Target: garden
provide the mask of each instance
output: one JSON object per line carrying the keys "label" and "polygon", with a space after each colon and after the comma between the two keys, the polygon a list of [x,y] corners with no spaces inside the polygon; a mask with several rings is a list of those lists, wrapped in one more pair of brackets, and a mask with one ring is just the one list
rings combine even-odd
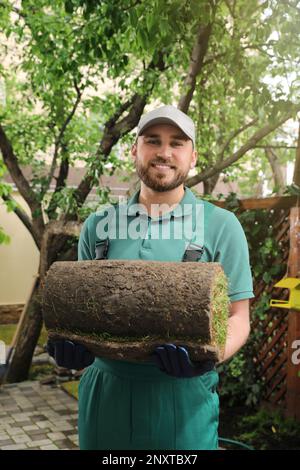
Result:
{"label": "garden", "polygon": [[[46,350],[48,334],[44,324],[42,300],[47,273],[55,261],[77,261],[78,240],[84,222],[90,214],[127,199],[140,188],[138,169],[132,157],[132,149],[136,142],[136,129],[144,113],[162,105],[173,105],[192,119],[196,126],[195,139],[198,156],[194,167],[187,174],[183,184],[197,197],[235,214],[244,230],[249,250],[254,296],[250,301],[251,332],[245,345],[229,360],[218,365],[220,407],[219,446],[226,449],[285,450],[300,449],[300,372],[297,352],[300,306],[296,303],[300,273],[300,148],[299,1],[226,0],[102,0],[24,0],[19,2],[0,0],[0,340],[12,353],[1,366],[0,393],[13,385],[30,383],[62,389],[71,400],[77,399],[81,372],[57,366]],[[15,305],[8,316],[3,314],[6,308]],[[277,299],[277,306],[270,306],[271,299]],[[18,442],[26,447],[25,436]]]}

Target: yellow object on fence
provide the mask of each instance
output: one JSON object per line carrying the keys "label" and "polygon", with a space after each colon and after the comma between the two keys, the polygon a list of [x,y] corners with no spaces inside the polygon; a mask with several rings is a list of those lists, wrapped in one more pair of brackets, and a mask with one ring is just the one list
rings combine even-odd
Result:
{"label": "yellow object on fence", "polygon": [[270,306],[272,307],[292,309],[300,311],[300,279],[296,278],[289,277],[281,279],[274,287],[284,288],[288,288],[290,291],[289,300],[271,299],[270,302]]}

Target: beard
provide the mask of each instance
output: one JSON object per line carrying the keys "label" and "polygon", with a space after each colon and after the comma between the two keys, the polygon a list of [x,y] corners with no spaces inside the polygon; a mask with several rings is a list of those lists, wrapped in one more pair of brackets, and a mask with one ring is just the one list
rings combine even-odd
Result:
{"label": "beard", "polygon": [[178,187],[185,181],[189,173],[189,169],[185,170],[180,170],[175,166],[173,165],[171,170],[174,176],[171,179],[163,173],[159,173],[158,170],[154,175],[153,168],[152,164],[170,164],[162,159],[158,158],[144,166],[136,157],[135,163],[135,167],[138,175],[142,182],[149,188],[155,191],[160,192],[164,192],[169,191]]}

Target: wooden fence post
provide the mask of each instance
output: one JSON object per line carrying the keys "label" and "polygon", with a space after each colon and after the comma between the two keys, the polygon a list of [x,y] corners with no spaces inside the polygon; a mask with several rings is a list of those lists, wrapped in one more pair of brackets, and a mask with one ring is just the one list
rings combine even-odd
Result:
{"label": "wooden fence post", "polygon": [[[300,421],[300,352],[296,353],[300,348],[300,311],[290,310],[288,314],[288,341],[287,374],[286,414],[287,416]],[[288,277],[300,277],[300,206],[292,207],[290,213],[290,250],[288,264]]]}

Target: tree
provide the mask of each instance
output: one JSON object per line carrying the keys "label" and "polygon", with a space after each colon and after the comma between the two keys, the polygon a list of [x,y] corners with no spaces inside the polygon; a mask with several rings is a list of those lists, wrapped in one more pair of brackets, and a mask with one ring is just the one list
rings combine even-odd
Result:
{"label": "tree", "polygon": [[243,175],[250,170],[244,167],[245,160],[244,155],[255,160],[254,176],[257,181],[258,171],[265,171],[270,165],[264,151],[259,147],[282,147],[282,151],[278,152],[281,163],[294,158],[295,135],[291,145],[283,135],[282,125],[299,112],[299,85],[298,62],[300,42],[295,32],[300,23],[298,2],[245,2],[227,1],[221,2],[219,11],[223,10],[223,16],[218,16],[210,43],[210,47],[203,64],[193,98],[194,104],[198,109],[195,115],[198,119],[198,150],[203,158],[199,159],[198,174],[189,180],[188,184],[192,186],[202,181],[210,192],[215,185],[221,172],[230,178],[250,180]]}
{"label": "tree", "polygon": [[[0,109],[0,147],[4,166],[32,211],[30,219],[13,200],[8,185],[0,183],[0,196],[16,213],[31,234],[41,254],[38,281],[32,295],[7,379],[13,382],[26,378],[42,324],[40,299],[45,275],[52,262],[62,259],[75,259],[73,241],[79,235],[80,221],[87,213],[86,199],[93,186],[97,186],[101,175],[125,164],[118,157],[118,142],[127,143],[147,103],[151,101],[178,102],[180,109],[190,113],[198,124],[199,173],[188,181],[189,187],[204,180],[211,189],[220,174],[237,162],[260,143],[265,143],[281,125],[300,110],[297,83],[290,87],[288,96],[271,91],[264,80],[266,73],[280,74],[286,61],[282,59],[281,42],[285,44],[295,24],[294,2],[289,2],[284,13],[278,2],[197,0],[186,2],[179,0],[104,0],[100,2],[89,0],[37,0],[23,0],[19,9],[12,2],[0,0],[0,25],[6,35],[7,56],[11,63],[10,68],[2,66],[0,70],[6,85],[6,105]],[[83,161],[87,172],[76,189],[67,187],[69,167]],[[9,55],[9,41],[16,42],[19,58],[15,62]],[[274,29],[286,30],[284,37],[275,40],[270,37]],[[295,62],[299,48],[297,43],[291,50],[290,64]],[[26,179],[23,169],[29,165],[33,173]],[[53,179],[55,183],[53,194],[48,190]],[[100,83],[107,85],[100,91]]]}
{"label": "tree", "polygon": [[299,120],[297,144],[296,151],[295,165],[294,169],[293,180],[294,185],[297,187],[298,191],[298,195],[299,197],[300,179],[300,122]]}

